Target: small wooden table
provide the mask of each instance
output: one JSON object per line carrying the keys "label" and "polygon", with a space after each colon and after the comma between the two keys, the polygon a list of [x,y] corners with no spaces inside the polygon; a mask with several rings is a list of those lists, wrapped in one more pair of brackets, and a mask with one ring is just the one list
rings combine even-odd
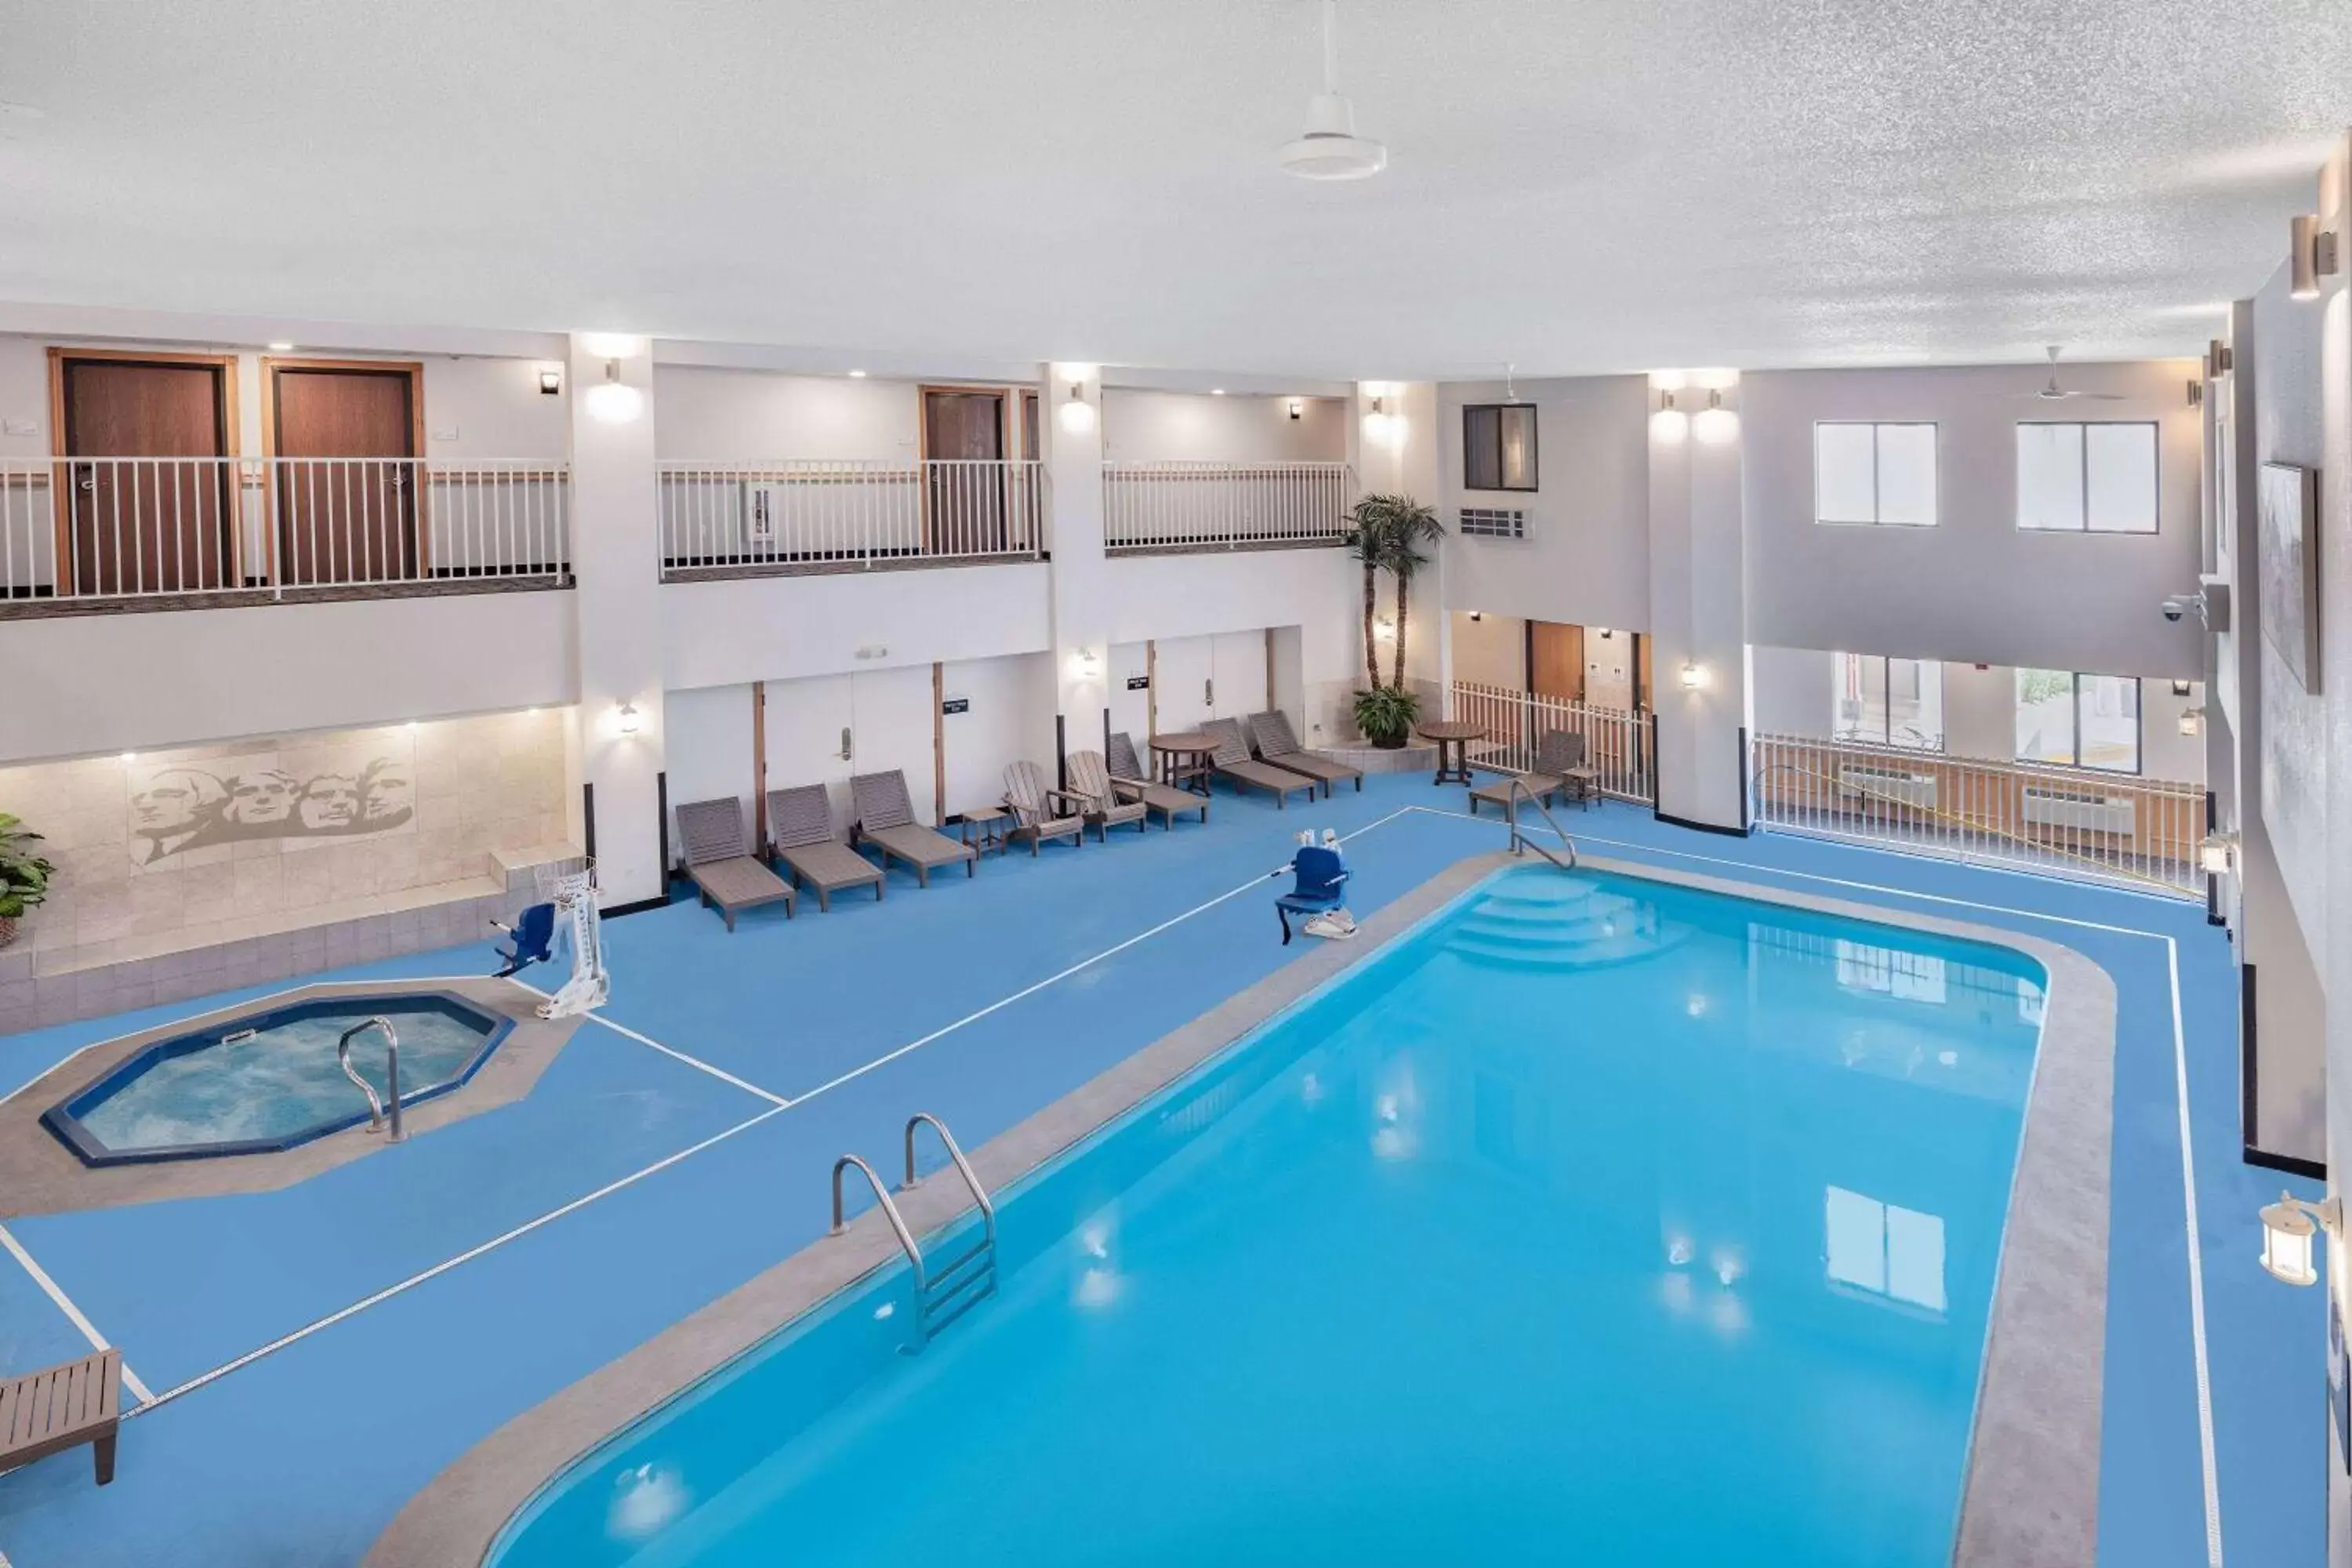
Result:
{"label": "small wooden table", "polygon": [[119,1350],[107,1348],[81,1360],[44,1369],[0,1383],[0,1473],[86,1443],[93,1447],[97,1484],[104,1487],[114,1479],[121,1358]]}
{"label": "small wooden table", "polygon": [[1439,721],[1415,726],[1416,733],[1437,746],[1437,764],[1433,784],[1442,785],[1451,783],[1470,784],[1472,776],[1466,760],[1466,746],[1470,742],[1485,738],[1486,731],[1481,724],[1463,721]]}
{"label": "small wooden table", "polygon": [[1159,761],[1162,783],[1187,790],[1205,797],[1211,794],[1209,780],[1217,741],[1204,732],[1190,731],[1150,735],[1148,744]]}
{"label": "small wooden table", "polygon": [[994,805],[983,805],[963,813],[959,826],[961,842],[973,844],[972,830],[976,826],[979,830],[976,855],[983,855],[992,848],[1002,855],[1009,847],[1013,816],[1007,808]]}

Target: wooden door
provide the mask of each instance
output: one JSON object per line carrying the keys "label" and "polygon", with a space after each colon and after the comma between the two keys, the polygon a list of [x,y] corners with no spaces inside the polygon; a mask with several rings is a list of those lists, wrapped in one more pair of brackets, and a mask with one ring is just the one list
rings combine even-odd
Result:
{"label": "wooden door", "polygon": [[1529,626],[1529,688],[1537,695],[1571,701],[1581,701],[1585,695],[1585,635],[1583,626],[1531,620]]}
{"label": "wooden door", "polygon": [[200,591],[239,585],[236,536],[236,476],[226,458],[233,449],[229,361],[56,354],[54,382],[59,438],[65,457],[150,460],[67,463],[62,473],[67,502],[55,510],[65,593],[93,595]]}
{"label": "wooden door", "polygon": [[1635,660],[1633,696],[1636,711],[1646,711],[1653,706],[1652,637],[1637,633],[1633,635]]}
{"label": "wooden door", "polygon": [[266,426],[271,457],[279,581],[290,585],[412,580],[425,574],[429,566],[420,544],[420,481],[416,423],[421,415],[416,365],[265,361]]}
{"label": "wooden door", "polygon": [[925,554],[969,554],[1002,552],[1007,548],[1007,516],[1003,483],[1005,397],[1003,392],[928,388],[924,389],[923,451],[926,461]]}

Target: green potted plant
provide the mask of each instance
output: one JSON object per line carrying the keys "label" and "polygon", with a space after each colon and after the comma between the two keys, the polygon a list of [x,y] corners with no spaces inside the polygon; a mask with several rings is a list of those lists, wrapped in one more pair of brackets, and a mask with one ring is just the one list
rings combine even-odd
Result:
{"label": "green potted plant", "polygon": [[45,900],[54,867],[50,861],[33,853],[31,847],[42,836],[25,828],[18,817],[0,812],[0,947],[6,947],[16,936],[18,921],[27,909]]}
{"label": "green potted plant", "polygon": [[[1404,494],[1372,494],[1361,498],[1350,510],[1346,542],[1362,568],[1364,648],[1369,688],[1355,694],[1354,715],[1360,732],[1374,746],[1390,749],[1404,746],[1417,715],[1418,699],[1404,688],[1410,583],[1418,567],[1428,561],[1420,547],[1441,539],[1444,532],[1434,510]],[[1383,683],[1377,655],[1377,577],[1384,570],[1396,581],[1395,648],[1391,679]]]}

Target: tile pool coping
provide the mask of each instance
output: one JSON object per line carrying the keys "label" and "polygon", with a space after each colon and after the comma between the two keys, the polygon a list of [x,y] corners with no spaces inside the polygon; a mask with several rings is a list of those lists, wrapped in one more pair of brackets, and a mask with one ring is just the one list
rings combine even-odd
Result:
{"label": "tile pool coping", "polygon": [[[2030,1087],[1991,1305],[1953,1558],[1957,1568],[2056,1568],[2096,1560],[2116,990],[2107,973],[2076,950],[2039,938],[1958,921],[1612,859],[1583,856],[1580,868],[1995,946],[2032,957],[2048,974],[2042,1038]],[[505,1424],[450,1464],[404,1505],[367,1552],[362,1568],[438,1568],[482,1563],[505,1522],[563,1468],[844,1289],[898,1263],[903,1256],[877,1208],[866,1210],[838,1237],[822,1237]],[[1339,975],[1368,962],[1419,922],[1501,868],[1528,863],[1499,851],[1465,858],[1363,920],[1356,942],[1323,942],[1046,1106],[972,1152],[971,1163],[992,1192],[1011,1185],[1130,1110]],[[959,1184],[927,1181],[898,1199],[910,1230],[928,1237],[971,1206]]]}

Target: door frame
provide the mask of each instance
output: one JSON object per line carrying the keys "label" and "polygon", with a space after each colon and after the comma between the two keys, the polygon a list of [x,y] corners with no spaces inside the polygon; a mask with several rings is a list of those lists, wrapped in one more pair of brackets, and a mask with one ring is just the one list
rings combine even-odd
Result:
{"label": "door frame", "polygon": [[[929,398],[935,394],[952,395],[992,395],[998,398],[999,462],[1011,462],[1020,436],[1018,400],[1024,388],[1007,384],[919,383],[917,389],[919,474],[924,548],[927,554],[935,537],[928,463],[931,460],[928,411]],[[1008,542],[1012,531],[1011,499],[1000,475],[1000,511]]]}
{"label": "door frame", "polygon": [[429,479],[425,462],[426,429],[424,407],[423,362],[264,354],[258,360],[264,495],[271,581],[278,583],[280,521],[277,496],[278,419],[276,375],[281,370],[403,374],[407,380],[412,449],[408,459],[415,466],[416,482],[412,507],[418,579],[430,578]]}
{"label": "door frame", "polygon": [[[58,577],[65,578],[72,545],[68,508],[56,498],[70,495],[67,431],[66,366],[74,362],[105,362],[213,368],[219,374],[215,410],[222,459],[237,458],[241,453],[242,411],[237,389],[237,354],[87,348],[51,344],[46,349],[48,369],[52,457],[59,459],[50,476],[52,522]],[[223,500],[224,524],[228,533],[228,577],[232,585],[244,586],[242,480],[228,486]],[[139,454],[89,454],[93,456],[135,456]]]}

